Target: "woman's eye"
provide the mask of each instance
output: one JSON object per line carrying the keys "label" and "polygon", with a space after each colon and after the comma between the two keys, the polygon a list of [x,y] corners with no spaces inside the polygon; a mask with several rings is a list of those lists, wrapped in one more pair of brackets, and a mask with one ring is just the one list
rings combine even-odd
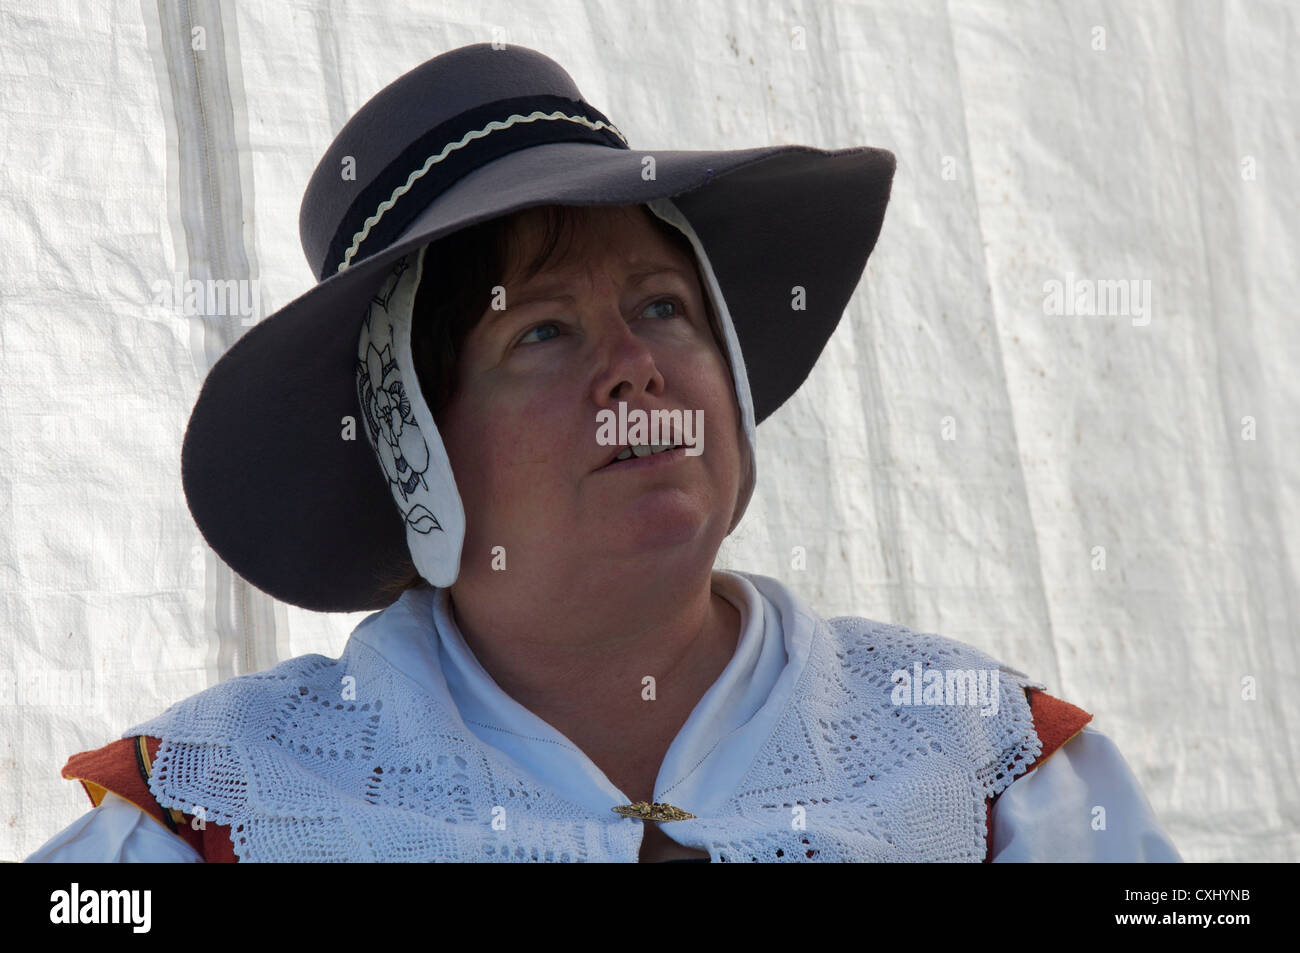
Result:
{"label": "woman's eye", "polygon": [[[538,325],[532,328],[523,335],[517,343],[522,344],[527,343],[527,338],[535,332],[550,328],[559,328],[554,322],[547,322]],[[550,340],[550,337],[544,337],[540,340]]]}
{"label": "woman's eye", "polygon": [[[544,342],[558,336],[558,329],[560,325],[554,322],[543,322],[529,329],[515,344],[524,345]],[[670,313],[660,314],[660,318],[672,318],[681,316],[681,306],[675,298],[665,297],[650,302],[645,308],[642,313],[653,307],[667,305],[673,309]],[[537,339],[530,341],[530,336],[549,328],[556,330],[554,335],[544,335]]]}
{"label": "woman's eye", "polygon": [[654,301],[647,305],[647,309],[659,305],[666,304],[671,305],[674,310],[672,314],[668,315],[661,315],[664,317],[674,317],[679,316],[679,306],[677,301],[672,298],[662,298]]}

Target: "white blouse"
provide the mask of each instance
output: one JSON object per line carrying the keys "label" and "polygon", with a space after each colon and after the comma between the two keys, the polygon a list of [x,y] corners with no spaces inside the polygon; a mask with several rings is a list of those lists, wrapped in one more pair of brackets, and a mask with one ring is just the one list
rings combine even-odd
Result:
{"label": "white blouse", "polygon": [[[1110,738],[1088,726],[1027,775],[1014,781],[993,803],[991,857],[994,862],[1182,862],[1176,848],[1160,826],[1133,773]],[[792,690],[780,608],[741,574],[714,572],[712,588],[741,611],[742,632],[734,658],[694,710],[667,753],[655,790],[674,788],[675,803],[701,803],[731,789],[752,759],[755,739],[771,728],[758,713],[779,710]],[[551,727],[502,691],[475,658],[458,631],[444,591],[433,603],[439,637],[436,665],[430,663],[429,646],[389,639],[375,646],[387,661],[435,693],[433,679],[442,678],[464,721],[482,741],[506,753],[565,796],[606,805],[615,788],[595,764]],[[100,805],[79,818],[27,858],[28,862],[201,862],[197,851],[133,804],[109,792]],[[797,606],[797,598],[782,587],[775,598]],[[660,827],[673,840],[673,823]]]}

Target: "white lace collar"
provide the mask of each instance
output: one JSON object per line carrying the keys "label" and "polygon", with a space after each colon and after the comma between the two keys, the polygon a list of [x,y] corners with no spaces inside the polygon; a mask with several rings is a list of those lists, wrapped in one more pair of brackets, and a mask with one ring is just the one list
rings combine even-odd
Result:
{"label": "white lace collar", "polygon": [[[160,804],[231,826],[235,852],[244,861],[393,860],[637,860],[644,822],[615,815],[610,808],[626,800],[579,750],[491,683],[436,605],[435,591],[414,590],[359,625],[338,660],[312,654],[288,660],[262,673],[230,679],[125,732],[162,738],[149,787]],[[753,574],[717,573],[713,584],[742,611],[743,633],[732,661],[683,726],[662,766],[655,793],[698,817],[660,825],[676,842],[706,850],[714,860],[982,860],[986,849],[986,799],[1005,789],[1042,751],[1022,688],[1037,684],[963,643],[857,617],[820,620],[777,581]],[[892,699],[895,671],[944,669],[1000,671],[997,713],[985,718],[973,706],[900,705]]]}
{"label": "white lace collar", "polygon": [[[741,633],[734,656],[692,712],[668,750],[656,782],[654,797],[694,812],[715,810],[733,791],[788,702],[806,660],[815,620],[786,587],[771,579],[718,571],[712,575],[712,589],[735,606],[741,614]],[[410,590],[402,599],[414,619],[429,619],[427,635],[410,626],[372,626],[360,628],[354,637],[369,645],[397,670],[407,673],[420,689],[458,712],[468,731],[564,797],[595,812],[609,812],[611,805],[629,802],[585,753],[549,724],[506,694],[476,660],[456,625],[446,590]]]}

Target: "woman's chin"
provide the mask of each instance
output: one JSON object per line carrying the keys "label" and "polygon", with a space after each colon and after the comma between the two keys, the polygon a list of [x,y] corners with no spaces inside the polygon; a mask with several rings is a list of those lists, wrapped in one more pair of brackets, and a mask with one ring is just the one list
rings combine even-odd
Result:
{"label": "woman's chin", "polygon": [[699,543],[708,526],[709,513],[700,511],[698,505],[688,505],[688,501],[643,498],[628,505],[621,514],[613,515],[594,530],[589,538],[595,546],[598,540],[603,540],[605,545],[598,547],[612,554],[631,555],[642,552],[649,553]]}

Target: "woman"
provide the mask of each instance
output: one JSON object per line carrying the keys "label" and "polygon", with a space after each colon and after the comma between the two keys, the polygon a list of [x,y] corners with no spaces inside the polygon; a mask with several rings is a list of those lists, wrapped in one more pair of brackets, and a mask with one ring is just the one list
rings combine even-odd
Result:
{"label": "woman", "polygon": [[[634,154],[553,62],[529,50],[494,51],[486,43],[440,56],[381,91],[337,137],[304,197],[303,242],[322,283],[248,334],[209,373],[185,438],[186,497],[207,540],[243,576],[284,601],[319,609],[383,608],[358,626],[339,660],[308,655],[210,688],[66,766],[98,806],[28,859],[271,860],[869,860],[1178,859],[1119,755],[1083,712],[967,645],[858,618],[822,620],[776,579],[711,569],[722,540],[741,519],[755,485],[755,426],[804,380],[840,315],[879,232],[894,164],[888,152],[777,147],[737,152]],[[366,462],[334,426],[359,407],[369,441]],[[366,185],[339,184],[338,158],[359,155]],[[672,413],[669,432],[651,437],[635,420]],[[345,343],[355,356],[346,382],[337,358]],[[1096,826],[1095,804],[1106,805],[1111,822]]]}

